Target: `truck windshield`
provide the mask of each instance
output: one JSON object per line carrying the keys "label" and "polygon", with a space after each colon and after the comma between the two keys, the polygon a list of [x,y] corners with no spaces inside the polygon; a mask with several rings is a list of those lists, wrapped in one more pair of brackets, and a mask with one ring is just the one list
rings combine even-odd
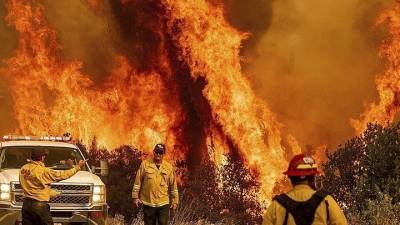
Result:
{"label": "truck windshield", "polygon": [[[64,170],[72,168],[72,166],[77,164],[83,157],[77,149],[64,147],[38,146],[11,146],[2,148],[0,154],[0,169],[15,169],[20,168],[29,161],[32,149],[42,148],[46,150],[48,154],[44,161],[44,163],[47,167],[58,170]],[[85,166],[82,170],[88,170]]]}

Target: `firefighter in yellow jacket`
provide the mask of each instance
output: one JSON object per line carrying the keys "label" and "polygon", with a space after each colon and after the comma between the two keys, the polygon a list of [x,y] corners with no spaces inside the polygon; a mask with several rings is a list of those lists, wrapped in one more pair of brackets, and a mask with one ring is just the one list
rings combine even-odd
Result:
{"label": "firefighter in yellow jacket", "polygon": [[31,160],[21,168],[19,178],[24,194],[24,199],[22,209],[22,225],[53,225],[53,221],[50,212],[50,208],[48,204],[50,198],[57,196],[59,193],[54,190],[50,189],[49,185],[54,182],[66,179],[72,176],[80,170],[85,165],[85,161],[80,160],[78,164],[71,169],[63,171],[55,170],[45,167],[44,160],[47,155],[46,149],[41,148],[39,149],[32,149],[31,156]]}
{"label": "firefighter in yellow jacket", "polygon": [[290,162],[288,170],[284,172],[289,178],[293,186],[293,189],[287,193],[276,196],[267,210],[264,218],[263,225],[324,225],[328,224],[333,225],[347,225],[346,219],[341,209],[335,200],[327,193],[321,190],[317,191],[315,189],[315,176],[320,173],[314,159],[311,157],[301,154],[294,157]]}
{"label": "firefighter in yellow jacket", "polygon": [[177,185],[173,166],[163,159],[166,149],[163,144],[157,144],[154,149],[152,159],[144,160],[141,164],[139,169],[137,172],[135,181],[132,193],[132,197],[135,205],[138,207],[143,203],[144,221],[145,225],[167,225],[169,217],[169,209],[176,210],[179,200]]}

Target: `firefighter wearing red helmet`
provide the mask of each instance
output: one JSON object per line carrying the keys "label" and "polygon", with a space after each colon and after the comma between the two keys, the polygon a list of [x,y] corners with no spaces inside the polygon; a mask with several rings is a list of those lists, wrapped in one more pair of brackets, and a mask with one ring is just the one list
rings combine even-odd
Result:
{"label": "firefighter wearing red helmet", "polygon": [[312,157],[301,154],[302,155],[297,155],[290,161],[288,169],[283,173],[289,177],[293,187],[288,193],[275,196],[271,204],[266,211],[262,225],[324,225],[328,224],[333,225],[348,225],[347,221],[341,209],[335,200],[326,192],[319,190],[315,190],[315,178],[320,172],[315,161]]}

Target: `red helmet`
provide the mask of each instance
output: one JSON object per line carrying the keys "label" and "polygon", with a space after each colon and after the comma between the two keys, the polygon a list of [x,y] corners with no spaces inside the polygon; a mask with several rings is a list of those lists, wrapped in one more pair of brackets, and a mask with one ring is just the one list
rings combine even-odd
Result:
{"label": "red helmet", "polygon": [[300,154],[293,157],[294,158],[290,161],[288,170],[283,173],[290,177],[295,176],[302,176],[315,175],[320,174],[320,172],[317,167],[317,165],[314,159],[310,156],[305,156],[304,154]]}

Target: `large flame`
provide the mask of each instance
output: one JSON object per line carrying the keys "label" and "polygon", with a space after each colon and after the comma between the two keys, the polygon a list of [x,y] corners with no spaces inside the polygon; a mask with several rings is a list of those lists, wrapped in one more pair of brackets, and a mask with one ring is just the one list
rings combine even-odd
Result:
{"label": "large flame", "polygon": [[241,72],[239,52],[241,42],[245,36],[228,25],[223,16],[223,9],[216,7],[212,8],[206,1],[186,1],[165,0],[161,2],[167,7],[169,32],[182,54],[182,58],[189,66],[194,79],[204,78],[207,82],[203,93],[211,105],[213,119],[222,126],[225,133],[237,146],[251,167],[256,169],[260,172],[265,190],[271,190],[282,171],[284,162],[279,126],[274,116],[265,105],[255,97],[249,82]]}
{"label": "large flame", "polygon": [[400,111],[400,59],[399,55],[400,49],[400,4],[396,3],[395,7],[382,12],[378,18],[376,24],[378,25],[387,24],[389,34],[388,38],[384,40],[380,48],[380,54],[386,61],[386,68],[384,72],[376,78],[376,83],[379,96],[379,102],[368,105],[365,111],[358,120],[351,120],[352,125],[356,130],[358,134],[365,130],[368,123],[373,122],[386,125],[394,120]]}
{"label": "large flame", "polygon": [[[44,7],[35,1],[31,4],[17,0],[11,0],[6,4],[9,11],[7,20],[19,33],[19,46],[14,57],[7,60],[8,67],[1,73],[10,79],[14,106],[14,113],[19,124],[19,133],[41,135],[70,132],[88,145],[95,136],[99,145],[109,148],[114,148],[124,144],[131,144],[141,149],[148,150],[158,142],[164,141],[172,150],[176,144],[176,127],[182,117],[180,108],[176,98],[167,95],[168,91],[159,73],[155,71],[148,74],[141,74],[136,71],[123,56],[116,56],[119,66],[113,70],[104,85],[97,88],[88,77],[81,73],[81,63],[77,61],[65,61],[60,56],[60,47],[56,40],[56,33],[49,26],[44,17]],[[165,73],[172,73],[167,65],[162,65]],[[173,110],[169,105],[174,105]],[[184,152],[180,148],[178,152]]]}
{"label": "large flame", "polygon": [[[194,118],[205,120],[203,130],[204,148],[197,148],[207,152],[218,163],[223,163],[223,154],[233,149],[240,152],[249,167],[260,175],[263,197],[270,198],[275,184],[280,177],[285,164],[284,149],[281,145],[280,125],[264,102],[257,98],[252,90],[250,81],[241,71],[239,50],[242,42],[246,35],[235,30],[225,21],[222,8],[213,6],[205,0],[188,1],[160,0],[164,12],[165,30],[159,31],[167,40],[155,61],[154,69],[145,72],[139,71],[126,55],[122,54],[114,56],[119,65],[111,71],[102,85],[95,84],[87,75],[82,73],[82,63],[78,61],[69,61],[62,58],[60,53],[62,49],[58,43],[56,33],[48,24],[44,15],[44,7],[37,1],[7,0],[8,13],[7,22],[19,32],[19,44],[14,56],[6,61],[7,68],[1,70],[0,74],[8,78],[11,84],[15,116],[18,123],[18,133],[41,135],[70,132],[87,144],[95,137],[98,144],[111,149],[127,143],[148,152],[156,142],[165,142],[170,150],[169,157],[180,158],[186,157],[193,143],[185,139],[185,132],[200,132],[188,129],[187,118],[191,114],[187,108],[200,105],[197,100],[188,102],[179,94],[182,90],[193,88],[170,84],[181,80],[180,70],[173,67],[187,68],[192,84],[201,79],[205,83],[200,93],[209,107],[210,115],[198,115]],[[99,8],[99,2],[93,0],[88,1],[90,8]],[[125,0],[121,3],[128,5],[130,1]],[[297,142],[292,137],[290,143]]]}

